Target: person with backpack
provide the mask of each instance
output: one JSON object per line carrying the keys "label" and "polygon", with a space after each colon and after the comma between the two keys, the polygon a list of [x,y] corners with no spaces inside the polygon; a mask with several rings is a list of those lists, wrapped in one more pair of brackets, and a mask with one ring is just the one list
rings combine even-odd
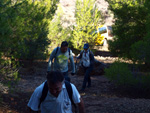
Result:
{"label": "person with backpack", "polygon": [[[84,91],[87,85],[88,88],[89,87],[91,87],[91,81],[90,74],[92,71],[94,67],[94,56],[93,52],[89,49],[89,45],[90,44],[86,43],[83,48],[84,50],[81,51],[79,56],[75,58],[77,59],[81,59],[81,66],[83,67],[84,71],[84,78],[82,86],[81,91]],[[88,83],[88,87],[87,84],[87,82]]]}
{"label": "person with backpack", "polygon": [[[47,73],[47,81],[46,81],[36,88],[33,93],[27,105],[30,113],[32,112],[36,112],[37,113],[40,109],[41,113],[73,113],[72,110],[72,104],[77,104],[78,106],[79,113],[85,113],[84,103],[81,97],[74,84],[73,84],[69,82],[64,80],[64,76],[63,76],[62,72],[58,71],[51,71]],[[77,113],[77,109],[75,109],[75,112]],[[75,108],[77,108],[76,106]]]}
{"label": "person with backpack", "polygon": [[63,41],[61,44],[61,47],[56,47],[52,52],[50,56],[48,64],[48,68],[47,71],[51,71],[52,69],[52,62],[54,58],[53,69],[54,70],[60,70],[63,74],[65,78],[65,80],[70,81],[70,79],[68,75],[68,58],[70,61],[72,70],[71,75],[74,75],[75,73],[75,67],[74,60],[72,55],[72,51],[68,48],[68,43],[67,41]]}

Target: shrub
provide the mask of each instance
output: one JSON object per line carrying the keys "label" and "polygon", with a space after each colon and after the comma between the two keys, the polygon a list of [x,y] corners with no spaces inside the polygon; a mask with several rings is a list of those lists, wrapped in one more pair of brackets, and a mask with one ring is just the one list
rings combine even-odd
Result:
{"label": "shrub", "polygon": [[90,45],[90,47],[95,45],[95,40],[96,36],[95,33],[92,32],[95,31],[96,27],[98,23],[102,24],[103,22],[103,17],[101,11],[98,10],[98,8],[95,3],[97,1],[93,0],[86,0],[80,1],[82,0],[78,0],[76,1],[75,16],[76,20],[76,24],[73,28],[72,36],[71,36],[72,38],[70,40],[72,44],[75,49],[80,49],[78,50],[82,49],[84,43],[89,43]]}
{"label": "shrub", "polygon": [[105,69],[106,75],[110,80],[115,82],[115,83],[119,85],[123,85],[127,83],[127,80],[130,80],[132,76],[130,75],[132,75],[128,68],[127,64],[118,62],[116,62],[109,68]]}
{"label": "shrub", "polygon": [[[150,35],[150,11],[150,7],[149,0],[109,0],[105,0],[108,1],[110,10],[114,13],[114,18],[115,22],[113,26],[113,32],[114,38],[113,36],[113,41],[110,41],[109,46],[109,50],[115,55],[133,60],[133,61],[140,62],[150,65],[149,59],[150,53],[148,47],[149,49]],[[123,16],[126,15],[128,16]],[[141,16],[144,15],[146,16]]]}
{"label": "shrub", "polygon": [[150,91],[150,73],[143,73],[136,71],[138,72],[133,72],[129,66],[129,64],[124,63],[120,62],[116,61],[118,62],[113,63],[110,68],[105,69],[105,74],[106,72],[105,76],[116,84],[117,86],[122,87],[124,88],[132,91],[136,90],[141,91]]}

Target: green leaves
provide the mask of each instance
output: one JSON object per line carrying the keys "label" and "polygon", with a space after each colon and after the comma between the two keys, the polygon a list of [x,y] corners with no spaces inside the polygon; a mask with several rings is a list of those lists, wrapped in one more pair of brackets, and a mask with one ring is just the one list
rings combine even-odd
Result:
{"label": "green leaves", "polygon": [[118,61],[114,63],[113,63],[110,68],[105,69],[105,76],[112,81],[119,87],[122,89],[127,89],[129,91],[135,90],[135,91],[137,90],[141,92],[143,91],[145,92],[150,91],[150,81],[149,83],[150,77],[150,73],[145,72],[143,73],[136,70],[138,69],[135,65],[131,67],[131,66],[125,63],[120,63],[122,62]]}
{"label": "green leaves", "polygon": [[59,4],[58,6],[57,14],[53,19],[53,21],[51,21],[49,27],[48,26],[49,31],[48,38],[51,42],[49,48],[49,52],[51,52],[55,47],[60,46],[61,42],[65,40],[69,42],[69,41],[71,34],[71,25],[69,28],[69,25],[66,29],[66,27],[63,27],[63,23],[65,23],[65,19],[63,22],[62,17],[64,13],[62,8]]}
{"label": "green leaves", "polygon": [[[35,0],[33,3],[32,0],[27,0],[23,1],[17,1],[15,4],[11,3],[13,5],[7,9],[11,9],[10,10],[6,10],[5,13],[8,14],[8,22],[8,27],[11,31],[13,34],[7,37],[10,39],[11,37],[11,41],[8,42],[13,43],[12,46],[14,47],[10,47],[11,51],[12,54],[18,59],[28,59],[32,60],[32,61],[43,57],[44,59],[45,57],[45,52],[48,45],[48,36],[47,38],[48,32],[48,27],[52,17],[48,15],[49,10],[53,10],[51,5],[52,2],[48,0],[41,1]],[[54,6],[53,7],[55,7],[57,5],[53,3]]]}
{"label": "green leaves", "polygon": [[[0,41],[0,69],[5,69],[3,70],[7,71],[7,69],[11,69],[15,68],[19,64],[15,63],[21,60],[30,60],[31,62],[38,59],[46,59],[47,51],[49,43],[48,34],[49,33],[48,28],[50,23],[57,8],[57,4],[58,0],[29,0],[19,0],[15,1],[9,0],[1,0],[0,3]],[[16,79],[17,72],[14,72],[14,76]]]}
{"label": "green leaves", "polygon": [[129,69],[127,64],[119,62],[118,60],[117,62],[113,63],[111,67],[107,69],[105,69],[106,74],[105,74],[110,80],[114,82],[118,85],[123,85],[132,83],[134,81],[132,81],[134,78],[130,70]]}
{"label": "green leaves", "polygon": [[[111,3],[110,4],[110,8],[113,12],[115,16],[115,23],[113,27],[113,33],[115,36],[114,41],[110,42],[109,50],[113,52],[112,53],[116,54],[116,55],[137,61],[141,60],[142,62],[148,62],[144,60],[147,55],[146,55],[148,51],[143,53],[140,52],[140,48],[143,48],[144,51],[146,49],[144,49],[147,44],[145,43],[149,42],[144,38],[147,37],[149,30],[147,22],[149,21],[148,16],[150,13],[148,10],[150,9],[150,6],[147,4],[148,0],[144,0],[134,1],[131,0],[125,1],[118,0],[117,2],[114,0],[112,0],[107,2]],[[116,5],[120,3],[122,4],[118,5]],[[141,56],[143,57],[145,57],[141,59]],[[140,42],[143,41],[143,43]],[[144,55],[141,55],[142,54]]]}
{"label": "green leaves", "polygon": [[72,45],[73,43],[74,48],[79,49],[81,49],[84,43],[90,43],[91,46],[94,46],[95,44],[95,40],[96,36],[92,33],[96,28],[96,25],[97,27],[98,23],[100,23],[102,19],[101,20],[102,15],[101,14],[99,10],[98,12],[98,9],[95,4],[95,0],[82,0],[84,1],[77,0],[76,3],[76,9],[75,13],[76,21],[76,26],[74,26],[73,32],[72,36],[73,35],[71,39]]}

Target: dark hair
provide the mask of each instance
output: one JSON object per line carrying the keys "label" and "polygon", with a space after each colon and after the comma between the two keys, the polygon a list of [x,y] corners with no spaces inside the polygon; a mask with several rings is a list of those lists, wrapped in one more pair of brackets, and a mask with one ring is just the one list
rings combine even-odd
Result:
{"label": "dark hair", "polygon": [[47,79],[50,83],[54,84],[58,82],[62,82],[64,80],[64,76],[63,76],[62,72],[58,71],[51,71],[47,73]]}
{"label": "dark hair", "polygon": [[67,41],[63,41],[61,44],[61,47],[65,47],[68,46],[68,42]]}

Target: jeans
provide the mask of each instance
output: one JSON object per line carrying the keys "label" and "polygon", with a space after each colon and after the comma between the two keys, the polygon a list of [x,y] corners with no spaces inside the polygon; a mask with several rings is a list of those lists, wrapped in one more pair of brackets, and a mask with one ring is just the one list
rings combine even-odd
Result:
{"label": "jeans", "polygon": [[64,72],[63,73],[64,77],[66,81],[70,82],[70,79],[68,75],[68,71]]}
{"label": "jeans", "polygon": [[89,66],[91,67],[83,67],[84,69],[85,75],[84,73],[84,78],[82,88],[83,89],[87,88],[86,87],[87,82],[88,83],[88,87],[92,86],[91,85],[91,81],[90,74],[92,72],[93,68],[93,66]]}

